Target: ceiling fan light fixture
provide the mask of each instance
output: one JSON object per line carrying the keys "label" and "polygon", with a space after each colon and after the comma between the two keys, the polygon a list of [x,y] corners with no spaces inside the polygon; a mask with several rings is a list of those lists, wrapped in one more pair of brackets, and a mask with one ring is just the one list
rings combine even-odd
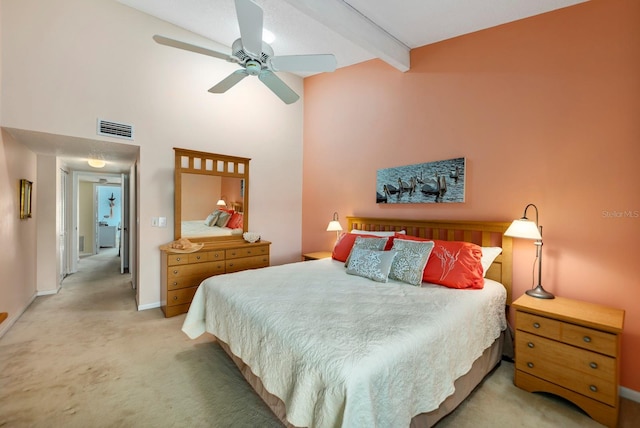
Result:
{"label": "ceiling fan light fixture", "polygon": [[94,168],[103,168],[106,164],[107,163],[103,160],[99,159],[88,159],[88,165]]}
{"label": "ceiling fan light fixture", "polygon": [[262,39],[265,43],[270,44],[275,40],[275,36],[272,32],[265,28],[263,28],[262,37]]}
{"label": "ceiling fan light fixture", "polygon": [[333,71],[336,69],[336,60],[333,54],[294,55],[275,56],[273,50],[269,44],[275,39],[275,35],[263,27],[263,9],[252,0],[234,0],[240,32],[240,37],[233,42],[231,48],[231,55],[222,53],[158,35],[154,35],[153,39],[160,44],[193,52],[225,60],[239,65],[241,69],[237,70],[209,89],[211,93],[222,94],[248,76],[255,76],[286,104],[290,104],[297,101],[300,97],[287,84],[273,73],[277,71],[313,73]]}

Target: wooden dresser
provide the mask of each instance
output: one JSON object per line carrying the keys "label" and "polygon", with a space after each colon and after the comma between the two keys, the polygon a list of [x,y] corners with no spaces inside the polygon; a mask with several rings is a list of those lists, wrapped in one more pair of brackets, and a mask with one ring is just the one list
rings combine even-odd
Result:
{"label": "wooden dresser", "polygon": [[161,307],[166,317],[170,317],[187,312],[194,295],[201,281],[210,276],[269,266],[270,262],[269,254],[270,242],[264,240],[254,243],[249,243],[240,240],[205,243],[200,250],[190,253],[182,253],[171,250],[168,246],[161,246]]}
{"label": "wooden dresser", "polygon": [[516,331],[515,336],[515,385],[529,392],[539,391],[553,393],[574,403],[595,420],[609,427],[616,427],[619,413],[619,377],[621,334],[624,321],[624,311],[600,305],[558,297],[554,299],[539,299],[524,295],[514,302]]}

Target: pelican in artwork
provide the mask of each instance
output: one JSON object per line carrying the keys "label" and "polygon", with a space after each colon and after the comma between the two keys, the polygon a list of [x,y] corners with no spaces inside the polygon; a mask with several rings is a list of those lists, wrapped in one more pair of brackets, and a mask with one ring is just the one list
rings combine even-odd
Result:
{"label": "pelican in artwork", "polygon": [[459,177],[459,168],[457,165],[455,168],[455,171],[451,171],[449,175],[450,175],[450,178],[453,178],[456,183]]}
{"label": "pelican in artwork", "polygon": [[442,198],[447,189],[447,184],[445,176],[439,176],[436,172],[435,179],[430,179],[422,186],[421,191],[426,194],[431,194],[436,195],[436,201]]}
{"label": "pelican in artwork", "polygon": [[409,183],[405,182],[400,178],[398,178],[398,187],[400,192],[408,191],[412,194],[415,189],[415,183],[412,178]]}
{"label": "pelican in artwork", "polygon": [[433,179],[427,179],[424,183],[421,189],[422,192],[426,194],[439,194],[440,192],[440,182],[438,174],[436,172],[435,176],[435,180]]}

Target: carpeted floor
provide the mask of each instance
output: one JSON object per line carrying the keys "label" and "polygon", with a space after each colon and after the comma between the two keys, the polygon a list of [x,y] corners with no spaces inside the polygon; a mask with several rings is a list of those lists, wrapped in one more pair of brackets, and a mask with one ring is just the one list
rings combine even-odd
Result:
{"label": "carpeted floor", "polygon": [[[228,357],[209,336],[190,341],[180,330],[184,315],[165,320],[160,309],[137,312],[135,305],[135,294],[128,275],[120,275],[117,251],[108,250],[80,260],[79,271],[64,280],[62,290],[55,296],[38,297],[0,341],[0,427],[278,427],[282,426],[244,380]],[[439,423],[439,427],[601,427],[571,404],[557,398],[524,392],[513,385],[513,365],[504,361],[457,410]],[[640,404],[624,400],[620,427],[640,426]]]}

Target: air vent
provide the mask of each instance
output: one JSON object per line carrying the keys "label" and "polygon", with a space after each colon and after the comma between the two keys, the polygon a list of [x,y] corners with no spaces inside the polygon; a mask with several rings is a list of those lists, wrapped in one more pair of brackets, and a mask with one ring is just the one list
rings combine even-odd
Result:
{"label": "air vent", "polygon": [[133,126],[126,124],[109,121],[101,119],[98,119],[97,135],[100,135],[121,138],[133,140]]}

